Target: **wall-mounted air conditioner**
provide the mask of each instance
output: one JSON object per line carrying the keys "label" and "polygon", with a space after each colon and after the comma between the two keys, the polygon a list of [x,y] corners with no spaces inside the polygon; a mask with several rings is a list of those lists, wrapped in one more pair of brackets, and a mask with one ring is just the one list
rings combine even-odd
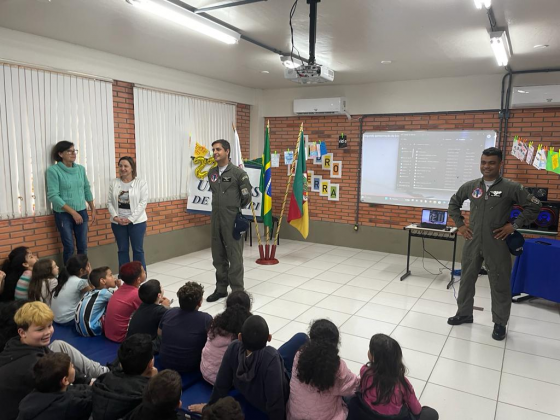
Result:
{"label": "wall-mounted air conditioner", "polygon": [[521,86],[513,87],[512,91],[511,108],[537,107],[560,107],[560,85],[545,85],[543,86]]}
{"label": "wall-mounted air conditioner", "polygon": [[347,115],[346,108],[346,98],[342,97],[336,98],[305,99],[298,99],[294,100],[294,113],[298,115]]}

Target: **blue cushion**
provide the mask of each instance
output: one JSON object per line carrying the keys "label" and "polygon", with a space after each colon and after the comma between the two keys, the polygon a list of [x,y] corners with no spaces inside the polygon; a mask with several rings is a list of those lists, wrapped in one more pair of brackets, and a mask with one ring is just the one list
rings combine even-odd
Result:
{"label": "blue cushion", "polygon": [[121,344],[113,342],[103,336],[93,337],[83,337],[76,332],[74,323],[70,323],[62,325],[54,323],[54,329],[53,340],[61,340],[66,342],[74,347],[78,350],[85,356],[92,360],[96,361],[103,365],[113,362],[116,358],[118,349]]}

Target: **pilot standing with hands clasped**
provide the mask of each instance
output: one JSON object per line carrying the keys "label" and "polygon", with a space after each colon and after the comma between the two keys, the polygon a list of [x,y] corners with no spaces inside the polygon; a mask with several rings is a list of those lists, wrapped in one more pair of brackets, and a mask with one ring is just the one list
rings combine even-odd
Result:
{"label": "pilot standing with hands clasped", "polygon": [[[491,146],[482,152],[480,167],[483,177],[466,183],[450,198],[449,213],[458,228],[459,233],[465,237],[466,241],[463,249],[459,295],[457,301],[458,309],[456,315],[448,319],[448,324],[455,325],[473,322],[473,311],[475,286],[483,261],[488,271],[491,292],[492,318],[495,325],[492,336],[495,340],[504,340],[506,333],[506,326],[509,319],[512,299],[510,281],[512,267],[509,241],[522,239],[521,234],[515,231],[521,226],[532,223],[537,217],[541,208],[541,203],[520,184],[500,176],[500,170],[502,166],[502,150]],[[471,201],[470,210],[470,224],[466,225],[460,208],[467,198]],[[509,220],[514,203],[523,207],[523,211],[512,225]]]}
{"label": "pilot standing with hands clasped", "polygon": [[[241,214],[241,209],[249,204],[252,198],[251,194],[252,188],[247,173],[242,169],[230,163],[230,143],[225,140],[217,140],[212,143],[212,153],[218,166],[209,170],[208,177],[212,194],[212,207],[211,226],[212,236],[211,245],[213,264],[216,269],[216,290],[206,299],[210,303],[227,296],[228,285],[235,291],[244,289],[243,244],[240,232],[245,230],[249,223]],[[239,225],[244,225],[240,229]]]}

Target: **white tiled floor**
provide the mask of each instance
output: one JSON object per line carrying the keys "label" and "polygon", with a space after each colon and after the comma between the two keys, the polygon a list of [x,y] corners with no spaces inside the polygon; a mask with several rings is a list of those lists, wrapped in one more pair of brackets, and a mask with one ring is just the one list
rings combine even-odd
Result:
{"label": "white tiled floor", "polygon": [[[258,248],[245,246],[246,288],[253,296],[253,311],[266,319],[273,337],[272,345],[279,346],[297,332],[306,331],[311,321],[320,317],[329,318],[338,325],[341,333],[340,355],[356,374],[367,359],[369,338],[376,333],[390,334],[400,342],[410,379],[421,402],[438,410],[441,420],[551,420],[560,418],[560,305],[542,299],[513,305],[507,339],[499,343],[491,338],[492,330],[489,283],[486,277],[478,278],[475,305],[485,308],[482,312],[475,311],[475,324],[452,327],[445,322],[447,317],[454,315],[456,308],[453,290],[447,290],[448,274],[437,275],[441,267],[434,260],[411,258],[412,275],[401,283],[400,278],[406,263],[404,256],[372,251],[295,241],[282,240],[276,252],[281,264],[266,267],[253,263],[258,255]],[[178,305],[176,293],[185,281],[199,281],[205,288],[205,297],[213,292],[215,278],[209,249],[148,265],[149,278],[159,278],[169,298],[174,298],[173,307]],[[223,310],[223,299],[211,304],[204,302],[202,310],[215,315]]]}

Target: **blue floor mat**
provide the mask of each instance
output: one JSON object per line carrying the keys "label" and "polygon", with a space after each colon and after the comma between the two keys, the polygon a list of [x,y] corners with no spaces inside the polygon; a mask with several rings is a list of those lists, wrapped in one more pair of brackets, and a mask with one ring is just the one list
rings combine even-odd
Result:
{"label": "blue floor mat", "polygon": [[93,337],[83,337],[78,334],[73,323],[64,325],[54,324],[54,332],[52,340],[61,340],[68,343],[80,351],[85,356],[92,360],[96,361],[103,365],[113,362],[116,358],[118,349],[121,344],[113,342],[103,336]]}

